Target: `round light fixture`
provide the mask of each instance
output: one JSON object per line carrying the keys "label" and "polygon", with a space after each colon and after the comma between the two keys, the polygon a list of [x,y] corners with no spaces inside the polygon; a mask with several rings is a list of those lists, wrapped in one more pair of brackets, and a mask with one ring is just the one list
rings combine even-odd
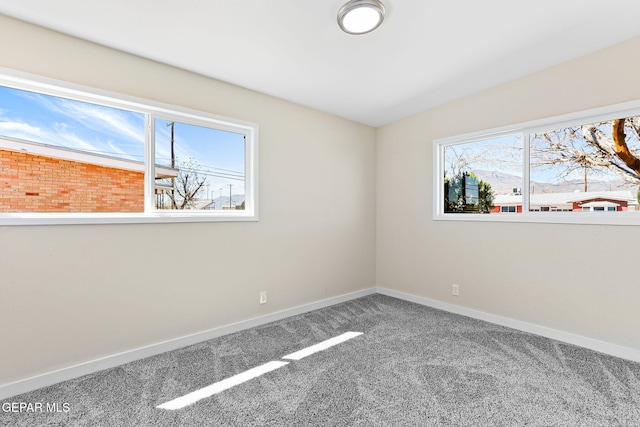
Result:
{"label": "round light fixture", "polygon": [[357,35],[368,33],[380,26],[384,19],[385,13],[385,6],[378,0],[350,0],[339,10],[337,19],[340,28],[347,33]]}

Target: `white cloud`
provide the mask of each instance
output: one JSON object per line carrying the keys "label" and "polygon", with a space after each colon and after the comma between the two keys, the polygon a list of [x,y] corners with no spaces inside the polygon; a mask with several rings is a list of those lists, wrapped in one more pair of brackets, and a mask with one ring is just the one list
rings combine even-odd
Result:
{"label": "white cloud", "polygon": [[20,92],[21,96],[42,107],[52,115],[46,114],[44,121],[38,107],[32,110],[38,112],[32,117],[10,117],[9,113],[18,114],[20,112],[3,110],[0,116],[0,134],[10,137],[86,151],[142,161],[144,149],[144,117],[140,114],[86,103],[25,92]]}
{"label": "white cloud", "polygon": [[121,158],[129,158],[135,160],[141,161],[142,159],[134,157],[125,152],[114,144],[110,143],[92,143],[74,133],[65,123],[54,123],[52,129],[45,129],[22,122],[12,121],[0,121],[0,135],[18,139],[80,150],[99,154],[114,155]]}
{"label": "white cloud", "polygon": [[125,112],[111,108],[64,100],[60,102],[60,112],[81,123],[86,127],[94,130],[117,134],[126,139],[144,144],[144,120],[140,120],[136,121],[132,113]]}
{"label": "white cloud", "polygon": [[33,140],[40,141],[43,133],[41,129],[37,127],[22,122],[8,121],[0,121],[0,134],[11,137],[20,139],[29,140]]}
{"label": "white cloud", "polygon": [[128,112],[114,108],[59,98],[51,98],[46,96],[34,94],[26,94],[27,97],[44,107],[51,112],[70,119],[79,123],[85,128],[90,129],[105,134],[111,134],[128,141],[144,144],[144,120],[142,114]]}

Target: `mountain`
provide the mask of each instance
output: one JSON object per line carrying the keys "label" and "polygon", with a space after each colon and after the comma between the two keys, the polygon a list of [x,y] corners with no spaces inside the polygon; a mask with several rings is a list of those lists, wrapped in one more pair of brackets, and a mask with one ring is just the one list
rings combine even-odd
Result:
{"label": "mountain", "polygon": [[[496,171],[480,170],[475,170],[474,172],[480,180],[484,181],[490,184],[496,195],[503,194],[513,194],[513,188],[522,188],[522,179],[518,176]],[[584,181],[580,180],[570,180],[559,183],[551,183],[531,181],[532,186],[531,193],[534,194],[579,192],[584,191]],[[634,192],[638,190],[638,184],[630,184],[622,180],[610,181],[601,181],[592,179],[588,181],[588,191],[630,190]]]}
{"label": "mountain", "polygon": [[512,194],[514,188],[522,188],[522,178],[517,176],[496,171],[480,170],[474,170],[473,172],[481,180],[490,184],[495,194]]}
{"label": "mountain", "polygon": [[[229,196],[224,197],[219,197],[214,199],[215,205],[215,209],[220,209],[223,207],[229,207]],[[245,199],[245,197],[243,194],[233,194],[231,197],[232,202],[232,206],[240,206]]]}
{"label": "mountain", "polygon": [[[219,210],[223,209],[228,208],[229,204],[229,197],[223,197],[219,197],[212,200],[210,199],[198,199],[195,203],[195,209],[212,209]],[[241,194],[240,195],[234,194],[231,198],[232,202],[232,206],[239,206],[245,201],[245,196]]]}

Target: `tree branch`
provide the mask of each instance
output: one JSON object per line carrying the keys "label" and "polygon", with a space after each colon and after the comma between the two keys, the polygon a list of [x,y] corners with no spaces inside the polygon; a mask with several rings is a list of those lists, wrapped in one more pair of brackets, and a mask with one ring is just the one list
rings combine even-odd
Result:
{"label": "tree branch", "polygon": [[640,160],[632,154],[627,145],[626,140],[626,136],[624,132],[625,119],[617,119],[613,121],[613,126],[612,133],[615,146],[615,153],[625,164],[637,174],[640,175]]}

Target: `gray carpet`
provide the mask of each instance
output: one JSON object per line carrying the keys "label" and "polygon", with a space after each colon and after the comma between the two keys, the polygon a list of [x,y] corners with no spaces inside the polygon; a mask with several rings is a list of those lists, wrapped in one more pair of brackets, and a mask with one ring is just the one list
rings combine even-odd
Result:
{"label": "gray carpet", "polygon": [[[548,339],[381,295],[366,297],[215,339],[7,399],[2,402],[56,402],[69,404],[69,412],[15,414],[0,412],[0,425],[23,426],[43,425],[50,426],[305,426],[309,425],[348,426],[640,426],[640,364],[608,356]],[[219,381],[341,334],[349,330],[364,334],[212,396],[180,410],[162,410],[156,406]]]}

